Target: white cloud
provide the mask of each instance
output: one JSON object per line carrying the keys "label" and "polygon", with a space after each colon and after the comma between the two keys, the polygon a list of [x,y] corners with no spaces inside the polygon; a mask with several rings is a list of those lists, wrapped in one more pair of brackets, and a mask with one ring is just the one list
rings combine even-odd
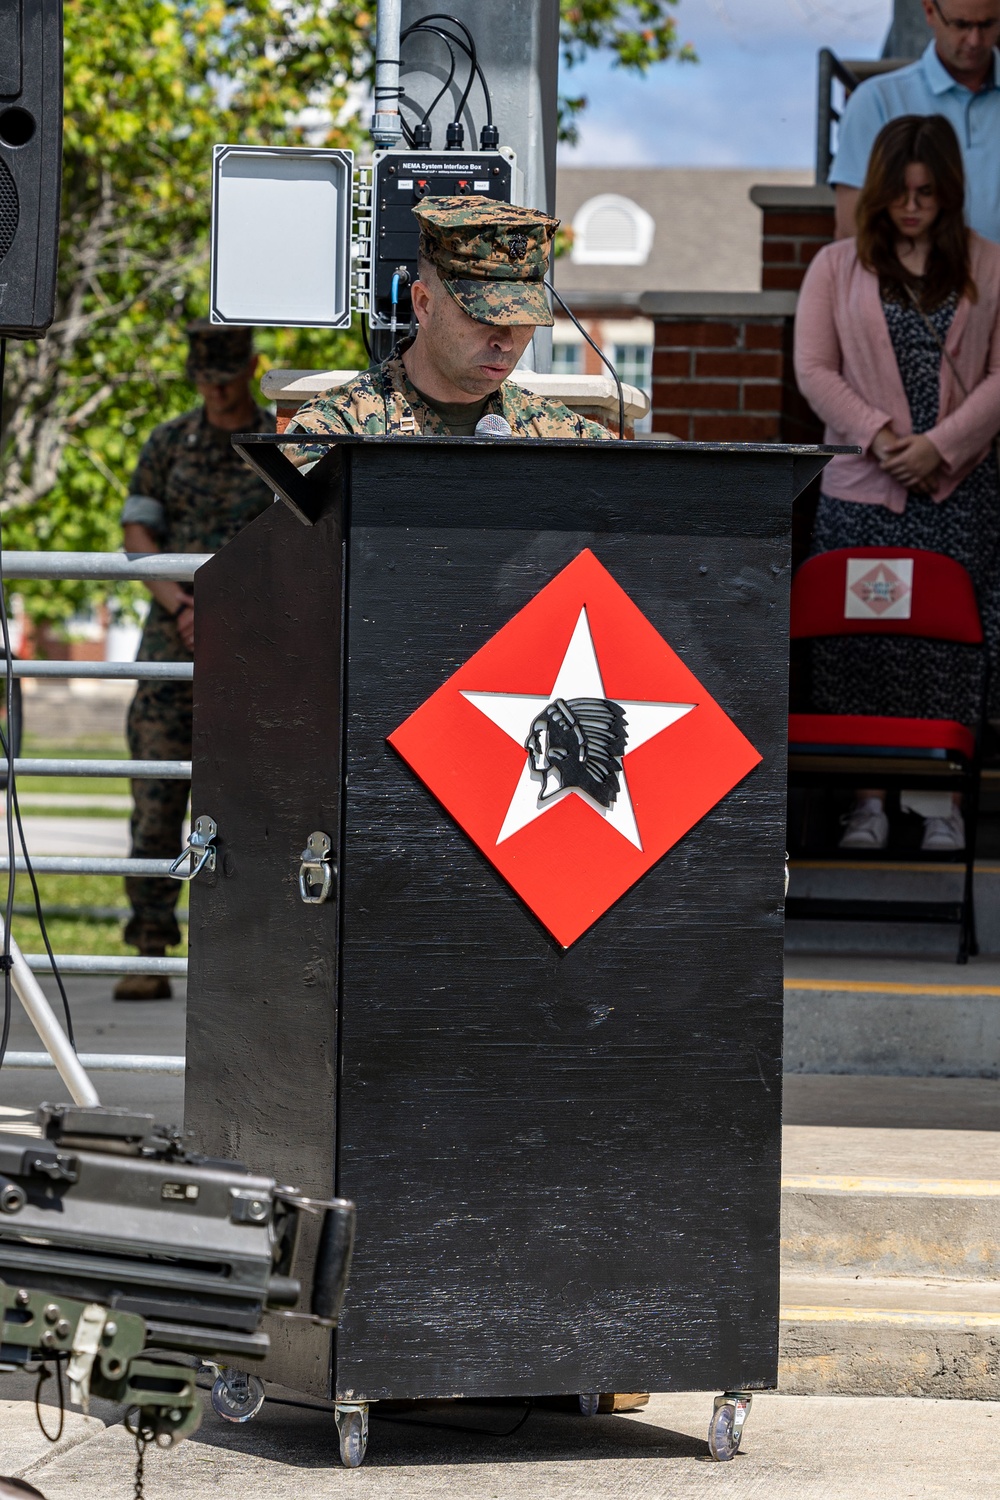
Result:
{"label": "white cloud", "polygon": [[591,103],[580,123],[580,146],[561,150],[560,159],[568,165],[600,164],[806,167],[813,161],[816,101],[816,54],[821,46],[830,46],[842,57],[878,56],[891,18],[891,0],[846,0],[838,7],[833,0],[683,0],[677,11],[679,35],[694,44],[701,60],[695,65],[666,64],[656,67],[645,79],[635,78],[597,58],[563,75],[562,87],[570,93],[585,93]]}

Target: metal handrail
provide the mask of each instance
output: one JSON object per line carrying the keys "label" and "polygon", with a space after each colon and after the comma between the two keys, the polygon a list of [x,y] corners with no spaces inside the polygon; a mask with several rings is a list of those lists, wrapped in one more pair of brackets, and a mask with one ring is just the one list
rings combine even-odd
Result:
{"label": "metal handrail", "polygon": [[[127,1054],[82,1053],[77,1055],[77,1061],[86,1072],[126,1072],[183,1075],[185,1068],[184,1056]],[[18,1069],[47,1069],[56,1067],[53,1060],[47,1052],[19,1051],[8,1051],[3,1066]]]}
{"label": "metal handrail", "polygon": [[[56,776],[139,778],[189,780],[191,776],[191,762],[176,760],[97,760],[14,758],[14,768],[16,776]],[[0,755],[0,776],[5,772],[6,759]]]}
{"label": "metal handrail", "polygon": [[[30,865],[36,874],[77,874],[164,878],[168,876],[172,861],[167,859],[83,856],[33,856]],[[27,873],[27,864],[22,855],[15,858],[15,870],[19,873]],[[8,857],[4,853],[0,858],[0,872],[6,872],[9,867]]]}
{"label": "metal handrail", "polygon": [[[187,959],[179,957],[78,955],[58,954],[55,959],[61,974],[90,975],[143,975],[147,974],[185,977],[188,971]],[[24,958],[32,972],[42,974],[51,973],[52,969],[47,954],[26,954]]]}
{"label": "metal handrail", "polygon": [[189,681],[193,679],[193,662],[89,662],[14,660],[13,675],[18,678],[161,680]]}
{"label": "metal handrail", "polygon": [[[57,1068],[75,1102],[91,1104],[99,1102],[87,1071],[184,1074],[185,1058],[124,1054],[75,1054],[34,975],[52,973],[52,962],[46,954],[23,954],[11,937],[15,988],[47,1052],[7,1052],[5,1065],[16,1068]],[[215,554],[126,554],[13,551],[1,555],[6,579],[174,581],[191,583],[197,571]],[[194,665],[189,662],[60,662],[17,661],[11,664],[15,678],[192,681]],[[143,778],[191,780],[191,761],[45,759],[14,757],[15,775]],[[41,855],[31,861],[35,873],[163,877],[170,874],[172,860]],[[58,968],[65,974],[117,975],[150,974],[187,976],[187,959],[181,958],[55,955]],[[15,871],[28,870],[24,856],[14,858]],[[9,858],[0,857],[0,872],[9,870]],[[6,760],[0,757],[0,775],[6,770]]]}
{"label": "metal handrail", "polygon": [[14,550],[2,552],[2,567],[6,579],[81,580],[115,580],[192,582],[197,570],[211,560],[214,554],[174,553],[99,553],[48,551],[38,552]]}
{"label": "metal handrail", "polygon": [[818,89],[815,175],[817,184],[826,184],[834,156],[833,129],[842,116],[833,103],[833,87],[835,82],[842,84],[847,99],[858,86],[869,78],[909,65],[913,60],[908,58],[888,58],[842,61],[828,48],[821,48],[818,54]]}

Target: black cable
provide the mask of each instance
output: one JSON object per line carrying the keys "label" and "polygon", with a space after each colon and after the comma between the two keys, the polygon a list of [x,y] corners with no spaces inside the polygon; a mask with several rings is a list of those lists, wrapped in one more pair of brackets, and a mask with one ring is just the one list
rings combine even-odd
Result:
{"label": "black cable", "polygon": [[[487,125],[493,127],[492,100],[483,70],[478,60],[474,59],[469,47],[459,38],[436,27],[416,23],[407,32],[420,32],[436,35],[448,43],[454,43],[461,48],[470,62],[472,70],[469,77],[470,85],[473,74],[479,78],[482,87],[487,114]],[[446,89],[442,89],[428,112],[437,106]],[[464,97],[456,113],[456,123],[458,123],[464,104]]]}
{"label": "black cable", "polygon": [[[459,41],[445,33],[432,28],[427,28],[447,42],[450,59],[450,69],[446,80],[438,94],[424,112],[421,124],[427,126],[431,115],[450,87],[454,78],[457,66],[457,58],[450,41]],[[404,39],[414,30],[424,28],[412,27],[400,37],[401,46]],[[417,108],[415,101],[407,100]],[[401,100],[406,98],[405,94],[400,95]]]}
{"label": "black cable", "polygon": [[[8,1045],[13,1005],[11,973],[12,963],[10,946],[16,876],[16,857],[13,836],[14,819],[32,888],[36,916],[49,962],[59,990],[66,1022],[67,1037],[75,1051],[75,1039],[69,1002],[61,974],[58,969],[44,918],[36,877],[31,862],[20,812],[14,768],[13,663],[2,563],[2,534],[0,534],[0,621],[5,671],[6,735],[0,728],[0,747],[7,764],[5,811],[9,867],[5,913],[3,952],[0,961],[4,975],[4,1014],[0,1043],[0,1067],[2,1067]],[[6,353],[6,338],[0,340],[0,430],[1,432]]]}
{"label": "black cable", "polygon": [[[430,21],[445,21],[455,25],[463,32],[468,44],[467,49],[471,65],[464,92],[461,97],[456,111],[454,123],[460,123],[471,89],[473,78],[478,66],[477,50],[474,37],[468,26],[456,17],[441,13],[431,13],[419,19],[415,24],[419,27]],[[458,42],[458,37],[452,39]]]}
{"label": "black cable", "polygon": [[[13,800],[14,771],[13,756],[7,753],[7,778],[5,792],[5,817],[8,859],[8,873],[2,953],[0,961],[3,971],[4,1008],[2,1029],[0,1029],[0,1067],[2,1067],[8,1046],[13,1007],[12,980],[11,933],[16,877],[16,859],[14,837]],[[2,563],[2,535],[0,535],[0,619],[5,669],[5,696],[8,736],[11,732],[13,708],[13,663],[10,643]],[[3,399],[7,340],[0,337],[0,434],[3,429]]]}
{"label": "black cable", "polygon": [[[13,805],[18,835],[33,893],[34,911],[53,975],[59,990],[66,1022],[67,1039],[76,1051],[75,1037],[69,1002],[61,973],[58,968],[47,929],[39,891],[24,832],[15,780],[10,779],[10,794]],[[6,737],[0,728],[0,751],[10,761],[11,757]]]}
{"label": "black cable", "polygon": [[34,1400],[37,1423],[44,1437],[52,1444],[59,1442],[63,1433],[65,1418],[65,1401],[61,1361],[59,1357],[55,1359],[59,1407],[59,1424],[55,1434],[51,1434],[46,1428],[41,1415],[40,1398],[43,1385],[52,1375],[46,1363],[41,1364],[35,1390]]}
{"label": "black cable", "polygon": [[[491,96],[484,73],[479,63],[474,37],[467,26],[455,17],[434,13],[419,19],[402,33],[400,39],[401,44],[409,35],[421,31],[439,36],[449,44],[454,43],[464,51],[470,62],[470,69],[464,92],[456,110],[454,123],[460,123],[471,89],[473,77],[478,77],[482,87],[487,114],[487,125],[493,127],[493,112]],[[447,21],[458,26],[465,34],[466,40],[426,24],[435,20]],[[445,91],[443,89],[434,102],[435,107]]]}
{"label": "black cable", "polygon": [[624,399],[622,382],[614,365],[607,357],[567,305],[551,283],[547,280],[543,283],[556,299],[561,307],[610,371],[616,383],[618,397],[619,417],[619,429],[618,438],[623,440],[625,436],[624,413]]}

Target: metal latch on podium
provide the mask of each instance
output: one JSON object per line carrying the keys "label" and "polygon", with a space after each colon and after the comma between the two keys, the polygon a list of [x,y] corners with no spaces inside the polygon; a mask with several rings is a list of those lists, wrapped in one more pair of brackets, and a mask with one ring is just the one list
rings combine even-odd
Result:
{"label": "metal latch on podium", "polygon": [[203,870],[214,873],[216,866],[216,850],[214,842],[218,833],[217,823],[208,815],[198,817],[192,826],[186,847],[170,866],[169,876],[182,881],[191,881]]}
{"label": "metal latch on podium", "polygon": [[314,831],[309,836],[305,848],[300,856],[299,885],[301,899],[306,904],[320,904],[328,900],[332,893],[336,867],[332,857],[332,842],[330,836],[321,831]]}

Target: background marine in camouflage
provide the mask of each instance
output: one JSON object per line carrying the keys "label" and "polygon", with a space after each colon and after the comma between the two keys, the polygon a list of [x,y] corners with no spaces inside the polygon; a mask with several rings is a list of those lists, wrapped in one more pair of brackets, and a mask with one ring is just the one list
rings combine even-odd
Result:
{"label": "background marine in camouflage", "polygon": [[[271,492],[231,448],[231,433],[238,430],[275,431],[274,418],[255,404],[249,388],[257,364],[249,329],[217,328],[203,319],[188,328],[190,350],[186,371],[203,397],[203,405],[155,428],[142,449],[122,515],[126,552],[206,552],[218,550],[272,502]],[[140,682],[126,722],[129,750],[134,759],[190,759],[191,752],[192,690],[189,683]],[[133,780],[132,855],[137,858],[174,858],[180,851],[190,783],[146,778]],[[139,661],[192,660],[195,606],[189,585],[162,582],[151,585],[153,598],[137,657]],[[128,878],[125,887],[133,911],[124,938],[144,955],[158,955],[181,941],[175,910],[181,886],[171,879]],[[129,976],[116,986],[115,999],[169,998],[169,980],[154,976]]]}
{"label": "background marine in camouflage", "polygon": [[[412,305],[419,328],[416,337],[402,341],[382,365],[362,374],[338,390],[319,397],[301,407],[287,431],[359,435],[471,435],[482,416],[490,412],[506,418],[514,436],[606,440],[612,435],[602,426],[578,416],[561,403],[529,393],[508,379],[538,325],[550,326],[554,320],[543,288],[551,244],[559,221],[533,210],[471,196],[426,198],[413,209],[421,228],[419,278],[412,288]],[[287,453],[299,466],[313,463],[326,449],[298,444]]]}

